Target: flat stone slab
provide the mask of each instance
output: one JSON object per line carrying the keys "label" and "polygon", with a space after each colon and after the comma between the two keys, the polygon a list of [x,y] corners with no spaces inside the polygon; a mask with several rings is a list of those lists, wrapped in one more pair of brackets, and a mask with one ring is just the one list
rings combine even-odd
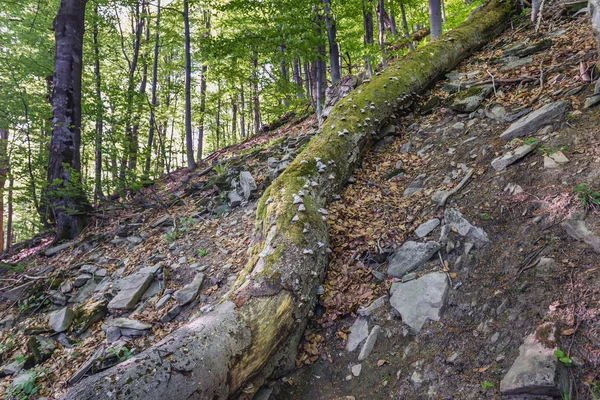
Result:
{"label": "flat stone slab", "polygon": [[447,101],[450,108],[456,112],[465,113],[469,113],[474,111],[479,108],[483,101],[493,93],[493,85],[486,85],[484,86],[476,86],[460,92],[450,97]]}
{"label": "flat stone slab", "polygon": [[440,225],[440,220],[437,218],[435,218],[423,223],[415,230],[415,234],[420,238],[422,238],[426,236],[432,232],[435,228]]}
{"label": "flat stone slab", "polygon": [[401,278],[402,276],[419,268],[425,264],[441,247],[439,243],[433,241],[422,243],[411,241],[407,241],[393,253],[389,260],[389,264],[387,272],[389,275]]}
{"label": "flat stone slab", "polygon": [[418,279],[403,283],[394,283],[390,291],[392,295],[390,299],[390,303],[393,308],[400,313],[403,322],[418,333],[420,331],[427,320],[439,321],[441,312],[445,302],[449,286],[448,280],[446,274],[442,272],[435,272],[426,275]]}
{"label": "flat stone slab", "polygon": [[500,383],[500,391],[503,396],[549,396],[553,398],[561,398],[564,381],[562,370],[564,368],[558,359],[554,354],[555,348],[548,348],[536,339],[534,335],[529,335],[519,349],[519,355],[509,370]]}
{"label": "flat stone slab", "polygon": [[122,279],[119,283],[120,290],[118,294],[112,299],[108,305],[108,308],[112,310],[120,310],[125,309],[130,310],[134,308],[141,297],[150,285],[153,279],[153,275],[145,273],[137,273]]}
{"label": "flat stone slab", "polygon": [[204,279],[204,273],[198,273],[194,278],[194,280],[190,283],[174,293],[175,299],[180,306],[184,306],[194,300],[198,293]]}
{"label": "flat stone slab", "polygon": [[491,163],[492,166],[496,171],[501,172],[505,170],[509,166],[515,163],[523,158],[537,148],[538,142],[536,142],[529,144],[525,144],[518,147],[514,150],[510,151],[499,157],[494,159]]}
{"label": "flat stone slab", "polygon": [[576,240],[581,241],[592,247],[595,252],[600,253],[600,237],[590,230],[587,226],[583,220],[574,218],[564,221],[561,225],[567,234]]}
{"label": "flat stone slab", "polygon": [[487,234],[484,230],[473,225],[457,210],[448,208],[445,212],[444,218],[446,223],[450,228],[455,230],[462,236],[468,239],[478,247],[480,247],[490,242]]}
{"label": "flat stone slab", "polygon": [[369,357],[376,343],[378,335],[381,330],[381,326],[375,325],[371,331],[365,342],[362,347],[358,357],[358,361],[362,361]]}
{"label": "flat stone slab", "polygon": [[368,324],[367,319],[358,317],[350,329],[350,334],[348,335],[348,339],[346,347],[347,351],[352,352],[368,337],[369,333]]}
{"label": "flat stone slab", "polygon": [[529,135],[535,132],[544,126],[549,125],[562,119],[567,110],[568,102],[560,100],[546,105],[524,116],[518,120],[512,123],[506,131],[500,135],[500,138],[509,141],[515,138]]}
{"label": "flat stone slab", "polygon": [[427,176],[422,174],[417,177],[417,178],[407,185],[403,193],[403,196],[407,197],[419,192],[423,190],[424,185],[424,181],[426,177]]}
{"label": "flat stone slab", "polygon": [[500,68],[500,71],[506,71],[520,67],[530,64],[534,61],[531,57],[526,57],[524,58],[520,58],[513,61],[510,61]]}
{"label": "flat stone slab", "polygon": [[68,242],[58,245],[59,246],[50,247],[46,249],[44,254],[49,257],[54,255],[61,251],[73,246],[78,242]]}
{"label": "flat stone slab", "polygon": [[151,324],[136,320],[127,318],[116,318],[109,320],[105,321],[102,326],[103,329],[107,329],[111,327],[115,327],[119,328],[139,330],[147,330],[153,327]]}
{"label": "flat stone slab", "polygon": [[70,308],[66,307],[54,313],[50,318],[49,324],[52,329],[56,332],[64,332],[69,328],[72,323],[74,319],[74,312]]}

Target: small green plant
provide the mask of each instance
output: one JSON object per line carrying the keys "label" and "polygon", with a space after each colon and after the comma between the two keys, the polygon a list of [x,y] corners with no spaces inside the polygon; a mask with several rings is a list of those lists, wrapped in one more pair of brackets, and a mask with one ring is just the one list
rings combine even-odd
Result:
{"label": "small green plant", "polygon": [[15,385],[8,388],[6,392],[7,398],[21,400],[26,400],[31,398],[39,392],[39,387],[36,381],[41,378],[45,377],[50,372],[45,368],[36,368],[31,370],[26,373],[26,378],[19,383]]}
{"label": "small green plant", "polygon": [[480,214],[481,218],[486,221],[492,220],[492,217],[486,212],[484,212]]}
{"label": "small green plant", "polygon": [[50,304],[49,300],[42,294],[38,295],[33,295],[28,298],[24,301],[19,304],[18,308],[21,313],[23,313],[31,309],[35,309]]}
{"label": "small green plant", "polygon": [[0,355],[4,355],[3,354],[12,350],[16,348],[16,344],[14,340],[15,336],[12,333],[7,340],[3,343],[0,344]]}
{"label": "small green plant", "polygon": [[229,167],[225,164],[218,164],[214,166],[213,165],[213,170],[219,175],[223,175],[227,172],[228,168]]}
{"label": "small green plant", "polygon": [[473,254],[469,254],[468,256],[470,260],[473,260],[474,259],[474,255]]}
{"label": "small green plant", "polygon": [[207,255],[209,252],[209,250],[205,249],[199,249],[198,248],[197,253],[199,257],[203,257]]}
{"label": "small green plant", "polygon": [[572,360],[568,357],[567,357],[563,351],[559,350],[555,350],[554,353],[554,354],[559,360],[562,363],[566,366],[568,367],[572,366]]}
{"label": "small green plant", "polygon": [[180,233],[178,230],[174,229],[170,232],[169,232],[165,235],[165,239],[168,244],[172,244],[174,242],[180,237]]}
{"label": "small green plant", "polygon": [[595,191],[589,188],[588,184],[581,184],[576,186],[573,190],[579,198],[581,202],[583,207],[586,208],[589,206],[596,206],[600,205],[600,191]]}
{"label": "small green plant", "polygon": [[21,355],[17,355],[13,357],[13,359],[14,361],[20,364],[26,361],[27,360],[27,356]]}
{"label": "small green plant", "polygon": [[483,389],[488,389],[494,387],[494,385],[493,383],[488,381],[485,381],[481,383],[482,390]]}
{"label": "small green plant", "polygon": [[119,362],[123,362],[129,359],[133,356],[132,352],[125,346],[122,347],[118,349],[118,351],[114,348],[110,348],[109,350],[113,355],[119,359]]}
{"label": "small green plant", "polygon": [[538,141],[539,140],[533,137],[531,137],[523,141],[523,144],[528,145],[533,145],[537,143]]}

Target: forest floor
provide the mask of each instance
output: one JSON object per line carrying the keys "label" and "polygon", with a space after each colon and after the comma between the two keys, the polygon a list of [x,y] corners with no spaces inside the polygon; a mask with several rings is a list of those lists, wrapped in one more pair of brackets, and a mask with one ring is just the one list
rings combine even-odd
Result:
{"label": "forest floor", "polygon": [[[592,234],[600,232],[600,212],[591,201],[585,208],[574,188],[584,183],[596,188],[600,172],[600,115],[596,109],[583,109],[595,86],[581,77],[598,57],[586,17],[554,16],[558,9],[548,6],[539,34],[524,19],[458,67],[448,80],[437,83],[422,99],[422,106],[437,96],[440,103],[426,112],[424,106],[402,119],[394,134],[375,144],[338,199],[327,206],[333,254],[317,308],[304,336],[295,371],[258,391],[256,399],[479,399],[500,397],[500,382],[519,354],[523,340],[545,322],[555,323],[559,331],[558,347],[570,357],[568,398],[592,399],[600,394],[595,385],[600,371],[600,273],[598,255],[591,246],[568,236],[561,222],[585,211],[585,222]],[[49,237],[41,237],[7,254],[3,261],[10,265],[0,278],[4,300],[0,305],[0,395],[25,389],[14,382],[25,376],[37,390],[35,396],[58,397],[71,383],[138,353],[197,315],[207,311],[227,292],[246,262],[254,228],[256,203],[262,192],[316,132],[316,120],[309,117],[214,155],[194,173],[175,171],[157,185],[142,190],[131,201],[103,206],[81,239],[53,255]],[[386,274],[391,255],[406,241],[439,240],[441,225],[421,239],[414,232],[421,223],[437,218],[443,221],[448,209],[458,209],[470,223],[486,232],[489,244],[474,248],[455,232],[449,233],[441,250],[407,279],[417,279],[433,272],[445,273],[450,283],[439,321],[427,321],[418,333],[408,328],[390,302],[390,288],[403,279]],[[530,140],[526,137],[507,142],[498,138],[517,117],[559,99],[570,104],[564,119],[529,135],[538,139],[536,150],[499,173],[490,165],[493,159]],[[458,113],[447,107],[448,86],[493,80],[495,90],[474,113]],[[352,326],[359,319],[358,310],[374,303],[381,305],[360,320],[381,328],[371,352],[359,362],[360,345],[353,351],[346,350]],[[550,38],[552,47],[520,59],[524,64],[508,70],[502,52],[519,43],[534,43]],[[128,284],[141,294],[126,309],[114,309],[102,299]],[[240,198],[231,206],[231,190],[240,187],[240,175],[245,170],[255,178],[248,199]],[[56,332],[56,312],[67,305],[75,310],[74,322],[62,332]],[[464,177],[466,184],[441,207],[431,199],[438,190],[454,188]],[[561,151],[569,161],[555,166],[543,158]],[[33,380],[21,371],[35,363]],[[182,292],[192,292],[191,300],[182,302]],[[589,192],[588,200],[600,200],[600,195]],[[142,276],[144,284],[131,283]],[[201,274],[200,286],[193,285]]]}

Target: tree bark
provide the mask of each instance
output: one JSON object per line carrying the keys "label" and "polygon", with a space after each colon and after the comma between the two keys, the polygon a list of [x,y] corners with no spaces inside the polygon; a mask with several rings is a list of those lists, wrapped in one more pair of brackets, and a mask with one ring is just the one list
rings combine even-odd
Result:
{"label": "tree bark", "polygon": [[[148,52],[142,53],[142,76],[139,88],[137,102],[137,109],[134,116],[133,124],[131,130],[131,148],[129,158],[129,172],[136,176],[139,148],[139,139],[138,135],[139,129],[139,124],[142,111],[142,107],[144,103],[142,100],[146,98],[147,75],[148,67]],[[150,29],[149,30],[148,9],[147,4],[142,3],[142,18],[145,31],[145,44],[149,43]]]}
{"label": "tree bark", "polygon": [[0,253],[3,253],[4,249],[4,192],[5,184],[7,179],[10,162],[8,152],[8,129],[0,129]]}
{"label": "tree bark", "polygon": [[[202,161],[203,146],[205,126],[204,127],[206,104],[206,96],[207,84],[206,77],[208,68],[207,65],[202,65],[201,69],[200,94],[200,110],[198,135],[197,150],[197,160]],[[211,18],[210,10],[203,10],[203,22],[205,30],[204,36],[208,38],[210,36]]]}
{"label": "tree bark", "polygon": [[341,77],[341,73],[339,49],[336,38],[337,30],[334,18],[331,14],[330,5],[330,0],[322,0],[324,7],[325,22],[328,40],[331,75],[332,84],[335,84]]}
{"label": "tree bark", "polygon": [[395,37],[398,33],[397,30],[397,26],[396,22],[395,17],[393,6],[391,6],[389,12],[390,16],[390,31],[391,35]]}
{"label": "tree bark", "polygon": [[9,171],[9,177],[8,200],[7,218],[6,229],[6,242],[5,246],[7,250],[12,246],[13,240],[13,195],[14,179],[11,173]]}
{"label": "tree bark", "polygon": [[385,15],[384,0],[378,0],[379,16],[379,21],[378,38],[380,47],[381,55],[381,60],[383,68],[387,67],[386,53],[385,48],[385,40],[384,36],[385,32],[384,20]]}
{"label": "tree bark", "polygon": [[283,83],[284,92],[286,93],[283,99],[283,104],[286,109],[289,105],[287,93],[287,85],[289,81],[287,64],[285,58],[285,47],[283,44],[279,46],[280,56],[280,72]]}
{"label": "tree bark", "polygon": [[[316,290],[326,274],[329,241],[326,224],[319,211],[341,189],[361,161],[361,157],[374,141],[371,131],[382,128],[398,110],[410,106],[412,93],[424,91],[439,77],[454,68],[466,57],[500,32],[510,18],[510,6],[506,1],[493,0],[447,37],[454,40],[439,40],[401,59],[397,68],[386,70],[358,92],[341,100],[334,108],[320,134],[314,137],[307,147],[265,191],[257,207],[256,231],[250,258],[231,290],[214,310],[206,313],[169,335],[152,347],[113,368],[87,378],[64,394],[63,400],[102,400],[118,398],[133,400],[225,399],[238,397],[245,388],[258,388],[275,373],[280,376],[293,367],[300,340],[317,299]],[[305,211],[299,214],[292,200],[299,190],[306,190],[303,199]],[[319,157],[325,165],[335,161],[335,168],[328,166],[326,174],[318,174],[313,157]],[[362,114],[351,105],[372,103],[377,105]],[[367,116],[373,125],[367,129],[355,126],[357,121],[366,121]],[[312,190],[303,189],[307,182],[318,183]],[[348,129],[351,134],[339,136],[337,131]],[[291,221],[298,213],[299,221]]]}
{"label": "tree bark", "polygon": [[401,15],[403,28],[405,37],[408,41],[407,43],[410,51],[414,51],[414,46],[412,40],[410,36],[410,31],[407,22],[406,14],[404,6],[402,0],[400,1]]}
{"label": "tree bark", "polygon": [[231,136],[233,141],[237,141],[237,122],[238,124],[237,117],[238,109],[237,96],[233,96],[231,99],[232,114],[231,129]]}
{"label": "tree bark", "polygon": [[241,108],[240,113],[240,132],[241,140],[243,140],[246,138],[245,117],[245,100],[244,87],[243,82],[240,86],[240,97],[241,95],[240,104]]}
{"label": "tree bark", "polygon": [[[372,8],[371,0],[363,0],[362,3],[363,17],[364,39],[364,44],[367,51],[373,43],[373,19]],[[368,77],[370,78],[373,76],[373,72],[371,63],[368,54],[365,57],[365,69]]]}
{"label": "tree bark", "polygon": [[48,171],[48,196],[56,227],[56,241],[75,238],[81,231],[86,223],[87,200],[81,186],[81,163],[80,158],[81,128],[81,98],[82,52],[86,0],[61,0],[57,16],[54,21],[55,47],[52,106],[53,118]]}
{"label": "tree bark", "polygon": [[94,19],[92,37],[94,56],[95,98],[96,115],[95,128],[95,170],[94,183],[94,205],[97,205],[99,198],[103,198],[104,196],[102,192],[102,147],[103,125],[103,111],[104,107],[102,99],[101,88],[100,58],[98,32],[98,21],[99,17],[97,4],[94,10]]}
{"label": "tree bark", "polygon": [[260,111],[259,88],[258,63],[257,55],[253,51],[252,58],[252,80],[253,96],[254,132],[256,136],[259,132],[261,123],[260,122]]}
{"label": "tree bark", "polygon": [[442,33],[441,5],[441,0],[428,0],[429,8],[430,32],[430,37],[432,41],[438,38]]}
{"label": "tree bark", "polygon": [[183,0],[184,37],[185,65],[185,143],[188,169],[191,171],[194,170],[196,166],[194,158],[194,154],[191,121],[191,65],[190,42],[189,8],[189,4],[188,0]]}
{"label": "tree bark", "polygon": [[293,70],[293,78],[295,83],[297,87],[296,89],[297,93],[297,98],[302,99],[304,96],[303,89],[303,85],[301,75],[301,71],[300,58],[297,56],[294,57]]}
{"label": "tree bark", "polygon": [[150,112],[149,129],[147,143],[145,151],[145,162],[143,174],[145,178],[149,178],[152,150],[154,142],[154,135],[156,127],[156,122],[155,111],[158,104],[157,96],[158,76],[158,64],[160,35],[160,23],[161,5],[160,0],[157,0],[157,12],[155,24],[155,40],[153,54],[152,81],[151,86],[151,97]]}

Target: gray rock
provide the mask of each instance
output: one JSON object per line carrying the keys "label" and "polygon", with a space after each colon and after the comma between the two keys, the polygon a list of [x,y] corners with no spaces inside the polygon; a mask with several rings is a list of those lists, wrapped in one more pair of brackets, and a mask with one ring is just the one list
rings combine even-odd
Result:
{"label": "gray rock", "polygon": [[98,267],[94,265],[87,264],[80,267],[79,272],[81,274],[86,274],[93,275],[98,269]]}
{"label": "gray rock", "polygon": [[411,151],[412,147],[412,142],[408,142],[402,145],[400,149],[400,153],[407,153]]}
{"label": "gray rock", "polygon": [[462,236],[468,239],[478,247],[482,246],[490,242],[486,232],[482,229],[474,226],[456,209],[446,209],[444,217],[446,223],[449,227],[454,229]]}
{"label": "gray rock", "polygon": [[584,109],[588,109],[594,107],[599,104],[600,104],[600,94],[595,94],[591,96],[590,96],[585,99],[584,105]]}
{"label": "gray rock", "polygon": [[173,223],[172,219],[169,215],[165,215],[151,222],[150,225],[151,228],[155,228],[162,225],[169,226],[173,225]]}
{"label": "gray rock", "polygon": [[166,323],[170,322],[171,321],[180,314],[183,308],[179,305],[176,305],[170,309],[161,319],[161,322]]}
{"label": "gray rock", "polygon": [[544,126],[552,124],[561,120],[566,112],[568,104],[567,102],[562,100],[547,104],[540,108],[527,114],[511,124],[508,129],[503,132],[499,138],[509,141],[515,138],[529,135],[535,132]]}
{"label": "gray rock", "polygon": [[194,300],[198,293],[204,279],[204,273],[198,273],[194,278],[194,280],[190,283],[174,293],[175,299],[180,306],[184,306]]}
{"label": "gray rock", "polygon": [[117,327],[113,326],[106,329],[106,340],[108,344],[114,343],[115,342],[120,339],[121,335],[121,330]]}
{"label": "gray rock", "polygon": [[528,46],[524,46],[523,48],[517,49],[514,53],[515,56],[520,57],[526,57],[547,49],[553,46],[553,41],[549,39],[545,39],[543,40]]}
{"label": "gray rock", "polygon": [[228,196],[231,208],[232,207],[236,207],[238,206],[242,203],[243,199],[235,190],[233,190],[228,193]]}
{"label": "gray rock", "polygon": [[[474,86],[449,97],[447,101],[448,105],[452,110],[462,113],[470,113],[479,108],[483,101],[493,93],[493,86],[489,85],[483,86]],[[462,128],[464,130],[464,123]]]}
{"label": "gray rock", "polygon": [[95,276],[103,278],[107,276],[108,272],[105,268],[100,268],[102,269],[98,269],[94,274]]}
{"label": "gray rock", "polygon": [[66,307],[55,313],[50,317],[49,324],[52,329],[56,332],[63,332],[67,330],[73,322],[74,318],[74,312],[70,308]]}
{"label": "gray rock", "polygon": [[143,242],[144,239],[142,237],[138,236],[130,236],[126,238],[127,242],[134,246],[139,244]]}
{"label": "gray rock", "polygon": [[486,117],[501,123],[507,122],[508,117],[508,113],[506,109],[502,104],[498,103],[493,103],[485,108],[484,113]]}
{"label": "gray rock", "polygon": [[544,155],[543,160],[543,165],[544,169],[555,169],[559,167],[559,165],[550,157],[546,155]]}
{"label": "gray rock", "polygon": [[152,328],[151,324],[139,321],[134,319],[124,318],[115,318],[110,320],[105,321],[102,326],[103,329],[107,329],[110,327],[115,327],[127,329],[143,330],[147,330]]}
{"label": "gray rock", "polygon": [[64,243],[57,246],[51,247],[47,249],[46,249],[44,254],[48,257],[52,256],[56,254],[61,251],[71,247],[75,245],[78,242],[66,242],[68,243]]}
{"label": "gray rock", "polygon": [[500,68],[500,71],[506,71],[520,67],[527,65],[532,63],[533,61],[532,57],[527,57],[523,58],[520,58],[513,61],[510,61]]}
{"label": "gray rock", "polygon": [[355,364],[357,365],[353,365],[351,368],[352,375],[356,377],[360,376],[360,374],[362,370],[362,365],[360,364]]}
{"label": "gray rock", "polygon": [[67,304],[67,298],[64,294],[59,291],[52,291],[50,297],[50,302],[55,305],[59,306],[63,306]]}
{"label": "gray rock", "polygon": [[390,276],[400,277],[421,267],[440,249],[440,243],[432,241],[425,243],[420,243],[412,241],[407,241],[393,253],[389,260],[389,264],[387,272]]}
{"label": "gray rock", "polygon": [[368,324],[367,320],[364,318],[358,317],[350,329],[350,333],[348,336],[348,341],[346,347],[347,351],[352,352],[367,338],[369,333]]}
{"label": "gray rock", "polygon": [[390,291],[392,295],[390,299],[390,303],[393,308],[400,313],[403,322],[418,333],[427,320],[439,321],[441,312],[445,302],[449,286],[446,274],[442,272],[435,272],[425,275],[418,279],[404,283],[394,283]]}
{"label": "gray rock", "polygon": [[600,238],[595,233],[588,229],[584,221],[576,217],[564,221],[561,225],[567,234],[576,240],[581,241],[585,243],[591,247],[595,252],[600,253]]}
{"label": "gray rock", "polygon": [[240,185],[242,189],[244,196],[246,202],[249,198],[252,190],[256,190],[257,186],[255,180],[249,171],[241,171],[239,177],[240,181]]}
{"label": "gray rock", "polygon": [[16,320],[14,315],[13,314],[9,314],[1,320],[0,321],[0,331],[2,331],[12,329],[15,324]]}
{"label": "gray rock", "polygon": [[145,330],[141,330],[125,328],[121,328],[120,331],[122,336],[132,338],[136,338],[144,336],[148,334],[149,333]]}
{"label": "gray rock", "polygon": [[369,316],[381,308],[382,308],[385,303],[387,296],[386,297],[385,295],[380,297],[373,301],[369,306],[364,308],[359,308],[356,313],[360,316],[368,317]]}
{"label": "gray rock", "polygon": [[148,299],[157,294],[163,289],[163,285],[161,281],[157,280],[153,280],[151,284],[141,297],[141,300],[144,300]]}
{"label": "gray rock", "polygon": [[563,390],[568,388],[564,371],[562,364],[554,354],[555,348],[550,348],[546,347],[535,338],[533,334],[527,337],[519,349],[519,355],[509,370],[500,383],[500,391],[503,396],[548,396],[559,398],[562,396]]}
{"label": "gray rock", "polygon": [[435,218],[423,223],[415,230],[415,234],[420,238],[422,238],[428,235],[436,228],[440,225],[440,220],[437,218]]}
{"label": "gray rock", "polygon": [[372,329],[361,349],[358,358],[359,361],[362,361],[369,357],[376,343],[378,335],[381,330],[380,326],[375,325]]}
{"label": "gray rock", "polygon": [[78,288],[84,286],[87,282],[89,280],[92,278],[92,275],[88,274],[82,274],[78,276],[77,276],[74,281],[73,284],[74,287]]}
{"label": "gray rock", "polygon": [[56,346],[52,340],[48,338],[41,336],[31,336],[27,342],[27,349],[32,358],[26,364],[30,363],[33,365],[26,365],[27,368],[36,365],[40,364],[49,359],[52,355],[52,353],[56,350]]}
{"label": "gray rock", "polygon": [[537,141],[531,144],[525,144],[518,147],[514,150],[506,153],[504,155],[494,159],[491,164],[494,169],[499,172],[504,171],[508,166],[513,164],[520,160],[533,151],[537,147],[538,143]]}
{"label": "gray rock", "polygon": [[86,282],[84,286],[79,289],[76,296],[72,297],[69,301],[72,303],[79,303],[85,301],[96,289],[98,285],[97,284],[93,279],[91,279]]}
{"label": "gray rock", "polygon": [[417,178],[407,185],[403,193],[403,196],[410,196],[423,190],[424,185],[424,181],[426,177],[426,175],[422,174],[417,177]]}
{"label": "gray rock", "polygon": [[154,305],[154,309],[157,310],[161,309],[164,307],[171,297],[171,295],[167,294],[166,294],[158,300],[156,304]]}
{"label": "gray rock", "polygon": [[0,376],[10,376],[19,374],[23,368],[24,361],[13,361],[9,363],[0,367]]}
{"label": "gray rock", "polygon": [[15,302],[21,299],[26,297],[26,293],[35,283],[35,281],[28,282],[13,288],[6,291],[1,292],[0,295],[8,301]]}
{"label": "gray rock", "polygon": [[112,310],[121,310],[125,309],[129,310],[133,309],[138,301],[150,285],[153,279],[153,274],[136,273],[120,280],[118,284],[120,288],[119,293],[112,299],[108,305],[108,308]]}

